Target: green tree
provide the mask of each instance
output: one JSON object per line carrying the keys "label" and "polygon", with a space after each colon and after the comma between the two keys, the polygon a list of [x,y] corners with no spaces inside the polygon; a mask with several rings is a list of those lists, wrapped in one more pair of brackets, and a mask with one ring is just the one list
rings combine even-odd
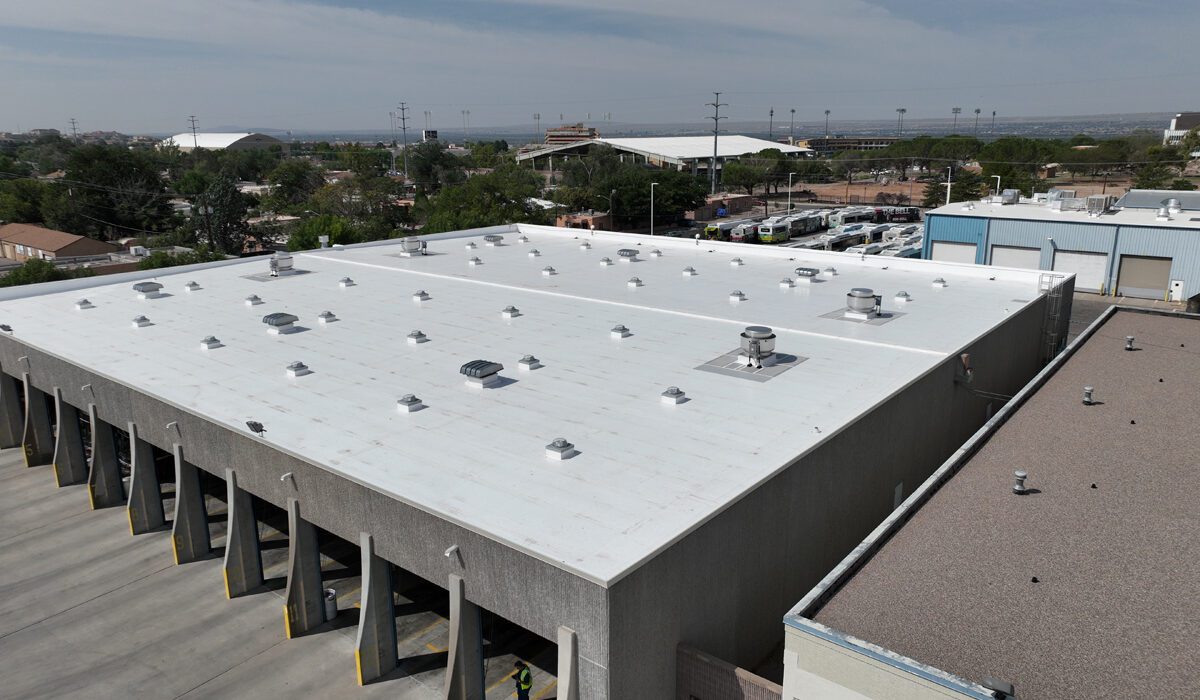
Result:
{"label": "green tree", "polygon": [[444,149],[441,143],[434,141],[426,141],[410,148],[409,157],[409,177],[415,182],[418,192],[431,193],[436,192],[444,185],[461,183],[465,178],[462,161]]}
{"label": "green tree", "polygon": [[1200,149],[1200,127],[1194,127],[1185,134],[1180,143],[1179,148],[1184,158],[1190,159],[1192,154]]}
{"label": "green tree", "polygon": [[83,269],[71,271],[57,268],[53,263],[37,258],[32,258],[27,260],[19,267],[13,269],[0,278],[0,287],[6,287],[47,282],[90,276],[94,274],[91,270]]}
{"label": "green tree", "polygon": [[320,246],[320,236],[329,236],[329,245],[348,245],[363,242],[364,238],[359,231],[349,219],[342,217],[330,215],[322,215],[306,219],[299,224],[288,239],[287,244],[288,250],[293,251],[316,249]]}
{"label": "green tree", "polygon": [[[971,170],[960,169],[954,175],[951,182],[950,202],[962,202],[980,199],[986,191],[986,182],[979,174]],[[946,201],[946,194],[945,181],[935,181],[928,182],[924,191],[921,206],[928,208],[936,208],[944,205]]]}
{"label": "green tree", "polygon": [[549,217],[546,210],[530,203],[529,199],[540,195],[541,178],[529,170],[513,164],[505,164],[490,173],[472,177],[462,184],[444,188],[432,202],[425,231],[434,232],[450,231],[511,223],[548,223]]}
{"label": "green tree", "polygon": [[147,270],[202,263],[212,262],[227,259],[225,255],[211,251],[206,247],[202,246],[192,251],[174,254],[163,251],[155,251],[138,263],[138,270]]}
{"label": "green tree", "polygon": [[39,181],[31,179],[18,179],[6,180],[0,179],[0,222],[11,223],[41,223],[43,219],[41,211],[41,207],[49,186]]}
{"label": "green tree", "polygon": [[227,175],[218,175],[196,201],[193,223],[200,238],[207,242],[210,249],[224,253],[241,253],[248,228],[246,220],[248,205],[246,198],[238,190],[232,178]]}
{"label": "green tree", "polygon": [[1171,181],[1167,187],[1167,189],[1173,190],[1192,191],[1197,189],[1196,185],[1191,181],[1185,178],[1179,177]]}
{"label": "green tree", "polygon": [[1157,165],[1146,165],[1137,171],[1133,184],[1133,188],[1140,189],[1168,189],[1168,186],[1175,176],[1173,172],[1165,166]]}
{"label": "green tree", "polygon": [[728,161],[722,165],[720,176],[722,185],[727,188],[737,188],[744,189],[746,193],[752,195],[756,186],[763,185],[768,181],[769,168],[760,164],[753,164],[736,161]]}
{"label": "green tree", "polygon": [[175,226],[176,218],[157,164],[152,157],[144,152],[105,146],[82,146],[71,151],[66,167],[67,183],[59,186],[55,195],[44,199],[42,210],[44,220],[54,228],[78,234],[102,238],[115,238],[135,232],[166,230]]}
{"label": "green tree", "polygon": [[320,170],[307,159],[296,158],[283,161],[272,170],[267,177],[271,187],[271,193],[267,204],[281,210],[305,203],[325,182]]}

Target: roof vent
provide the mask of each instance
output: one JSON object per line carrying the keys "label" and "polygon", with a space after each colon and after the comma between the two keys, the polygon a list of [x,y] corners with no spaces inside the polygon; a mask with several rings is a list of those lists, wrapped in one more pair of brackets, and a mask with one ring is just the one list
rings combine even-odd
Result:
{"label": "roof vent", "polygon": [[555,268],[551,266],[547,266],[542,269],[542,274],[545,276],[551,276],[557,274]]}
{"label": "roof vent", "polygon": [[1091,386],[1085,386],[1083,389],[1083,396],[1082,401],[1083,405],[1090,406],[1095,405],[1094,394],[1094,388]]}
{"label": "roof vent", "polygon": [[607,257],[602,257],[598,263],[602,266],[609,266],[613,264],[612,258]]}
{"label": "roof vent", "polygon": [[896,302],[901,303],[907,303],[912,301],[912,299],[908,292],[904,291],[898,291],[894,298]]}
{"label": "roof vent", "polygon": [[407,335],[407,342],[410,344],[415,345],[428,342],[428,337],[421,330],[414,330]]}
{"label": "roof vent", "polygon": [[477,244],[473,241],[470,241],[465,244],[465,249],[469,250],[473,250],[477,248]]}
{"label": "roof vent", "polygon": [[778,285],[782,288],[792,288],[795,286],[795,282],[790,278],[783,278]]}
{"label": "roof vent", "polygon": [[519,370],[534,370],[542,367],[543,365],[538,358],[531,354],[527,354],[522,357],[518,363]]}
{"label": "roof vent", "polygon": [[867,319],[878,316],[880,312],[882,299],[881,295],[876,295],[872,289],[866,288],[852,288],[846,295],[846,304],[847,308],[845,315],[850,318]]}
{"label": "roof vent", "polygon": [[611,329],[610,334],[611,337],[617,339],[625,338],[631,336],[632,334],[628,328],[622,324],[618,324]]}
{"label": "roof vent", "polygon": [[209,335],[202,339],[201,344],[201,349],[206,350],[213,350],[224,346],[215,336]]}
{"label": "roof vent", "polygon": [[139,299],[151,299],[160,297],[163,285],[157,282],[149,281],[134,283],[133,288],[136,293],[137,291]]}
{"label": "roof vent", "polygon": [[819,268],[808,267],[797,267],[794,272],[798,276],[796,277],[811,278],[817,277],[820,273]]}
{"label": "roof vent", "polygon": [[326,324],[338,321],[338,319],[334,313],[327,310],[322,312],[318,316],[318,322],[322,324]]}
{"label": "roof vent", "polygon": [[1125,336],[1125,351],[1134,351],[1135,349],[1134,345],[1135,337],[1133,336]]}
{"label": "roof vent", "polygon": [[413,394],[406,394],[400,398],[397,402],[398,411],[402,413],[410,413],[418,411],[425,407],[421,400]]}
{"label": "roof vent", "polygon": [[683,267],[682,274],[685,277],[695,276],[698,274],[695,268],[691,266]]}
{"label": "roof vent", "polygon": [[670,386],[660,395],[663,403],[671,404],[674,405],[682,403],[686,400],[685,392],[681,391],[678,387]]}
{"label": "roof vent", "polygon": [[1158,221],[1170,221],[1170,210],[1166,207],[1162,207],[1157,210],[1156,219]]}
{"label": "roof vent", "polygon": [[733,290],[729,295],[729,300],[732,302],[740,302],[746,300],[746,295],[740,290]]}
{"label": "roof vent", "polygon": [[1017,495],[1025,495],[1028,493],[1028,489],[1025,484],[1028,477],[1027,471],[1022,470],[1018,470],[1014,472],[1014,483],[1012,487],[1012,492]]}
{"label": "roof vent", "polygon": [[635,249],[623,248],[618,250],[618,254],[623,262],[631,262],[637,260],[638,251]]}
{"label": "roof vent", "polygon": [[1168,198],[1161,203],[1168,209],[1170,214],[1179,214],[1183,209],[1181,200],[1177,198]]}
{"label": "roof vent", "polygon": [[277,252],[268,260],[270,276],[275,277],[282,275],[287,275],[292,273],[294,263],[293,258],[289,253],[283,252]]}
{"label": "roof vent", "polygon": [[312,373],[307,365],[300,361],[293,361],[287,365],[286,370],[288,377],[294,379],[298,377],[307,375]]}
{"label": "roof vent", "polygon": [[939,277],[940,278],[935,278],[932,282],[932,286],[936,288],[946,288],[948,285],[947,281],[943,278]]}
{"label": "roof vent", "polygon": [[548,458],[555,460],[566,460],[576,456],[578,452],[573,444],[569,442],[564,438],[558,437],[546,446],[546,454]]}
{"label": "roof vent", "polygon": [[268,326],[268,332],[271,334],[284,334],[294,331],[294,322],[298,321],[298,317],[289,313],[278,312],[265,315],[261,321]]}
{"label": "roof vent", "polygon": [[86,298],[81,298],[75,302],[75,308],[79,310],[89,309],[94,308],[94,304],[93,304]]}
{"label": "roof vent", "polygon": [[739,257],[735,257],[730,260],[731,266],[742,266],[745,262]]}
{"label": "roof vent", "polygon": [[511,319],[521,315],[519,310],[516,306],[509,305],[504,308],[501,313],[503,318],[507,319]]}
{"label": "roof vent", "polygon": [[523,244],[529,242],[529,238],[525,235],[521,235],[517,240],[518,240],[518,242]]}
{"label": "roof vent", "polygon": [[776,337],[771,328],[764,326],[748,326],[740,336],[740,350],[738,358],[739,364],[746,366],[760,368],[775,364],[776,357],[774,352],[775,348]]}
{"label": "roof vent", "polygon": [[486,244],[490,247],[496,247],[502,245],[502,241],[504,240],[504,236],[497,234],[489,234],[484,236],[484,240]]}
{"label": "roof vent", "polygon": [[476,388],[482,388],[494,385],[501,381],[499,373],[503,368],[502,364],[485,360],[475,360],[463,364],[460,368],[460,373],[467,377],[467,385]]}
{"label": "roof vent", "polygon": [[655,258],[660,258],[663,254],[661,250],[657,249],[653,249],[650,253],[650,257]]}
{"label": "roof vent", "polygon": [[338,283],[340,288],[346,288],[351,287],[357,285],[350,277],[342,277]]}
{"label": "roof vent", "polygon": [[582,250],[588,250],[592,248],[591,243],[585,240],[578,246]]}
{"label": "roof vent", "polygon": [[825,267],[823,271],[826,275],[831,276],[838,276],[837,268],[831,266],[829,267]]}
{"label": "roof vent", "polygon": [[425,241],[415,237],[407,237],[400,240],[401,251],[400,255],[404,257],[412,257],[418,255],[425,255],[427,245]]}
{"label": "roof vent", "polygon": [[250,306],[260,305],[264,303],[259,296],[255,294],[251,294],[244,299],[245,305]]}
{"label": "roof vent", "polygon": [[540,256],[541,254],[538,249],[534,248],[529,250],[528,255],[531,258],[535,258]]}
{"label": "roof vent", "polygon": [[482,264],[482,260],[478,257],[473,257],[468,260],[469,265],[473,267],[477,266]]}
{"label": "roof vent", "polygon": [[413,300],[418,302],[431,300],[431,296],[424,290],[419,290],[414,292],[412,296]]}
{"label": "roof vent", "polygon": [[135,328],[146,327],[154,324],[144,315],[140,315],[133,318],[132,322],[132,326]]}
{"label": "roof vent", "polygon": [[640,278],[635,276],[629,279],[627,285],[632,288],[635,288],[643,286],[643,282]]}
{"label": "roof vent", "polygon": [[185,290],[190,293],[191,292],[198,291],[202,289],[198,283],[194,281],[190,281],[185,284]]}

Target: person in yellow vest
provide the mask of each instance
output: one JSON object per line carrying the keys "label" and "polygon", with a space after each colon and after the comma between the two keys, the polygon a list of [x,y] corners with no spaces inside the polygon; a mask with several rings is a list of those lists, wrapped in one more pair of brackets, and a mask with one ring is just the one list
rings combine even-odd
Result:
{"label": "person in yellow vest", "polygon": [[522,660],[517,660],[514,665],[516,669],[514,676],[517,696],[518,700],[529,700],[532,683],[532,675],[528,666]]}

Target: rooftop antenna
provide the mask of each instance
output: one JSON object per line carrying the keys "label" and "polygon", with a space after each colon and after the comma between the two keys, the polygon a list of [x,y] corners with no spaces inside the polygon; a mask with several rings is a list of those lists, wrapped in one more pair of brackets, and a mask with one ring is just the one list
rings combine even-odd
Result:
{"label": "rooftop antenna", "polygon": [[401,126],[403,150],[404,177],[408,178],[408,164],[407,141],[407,109],[406,102],[401,101],[399,109],[399,117]]}
{"label": "rooftop antenna", "polygon": [[193,145],[194,149],[198,148],[197,129],[197,119],[194,115],[190,115],[189,119],[193,136]]}
{"label": "rooftop antenna", "polygon": [[718,147],[719,121],[726,118],[719,115],[719,111],[720,107],[728,105],[719,101],[720,92],[714,92],[714,103],[706,103],[706,106],[710,106],[714,108],[714,116],[708,117],[714,121],[713,135],[714,139],[713,154],[710,170],[711,194],[715,194],[717,182],[716,174]]}

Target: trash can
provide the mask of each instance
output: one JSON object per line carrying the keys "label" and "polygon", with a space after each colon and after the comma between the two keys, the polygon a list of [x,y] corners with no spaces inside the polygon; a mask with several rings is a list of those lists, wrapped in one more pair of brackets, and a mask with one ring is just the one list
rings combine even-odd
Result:
{"label": "trash can", "polygon": [[324,589],[324,596],[325,616],[326,620],[333,620],[337,614],[337,594],[336,589]]}

